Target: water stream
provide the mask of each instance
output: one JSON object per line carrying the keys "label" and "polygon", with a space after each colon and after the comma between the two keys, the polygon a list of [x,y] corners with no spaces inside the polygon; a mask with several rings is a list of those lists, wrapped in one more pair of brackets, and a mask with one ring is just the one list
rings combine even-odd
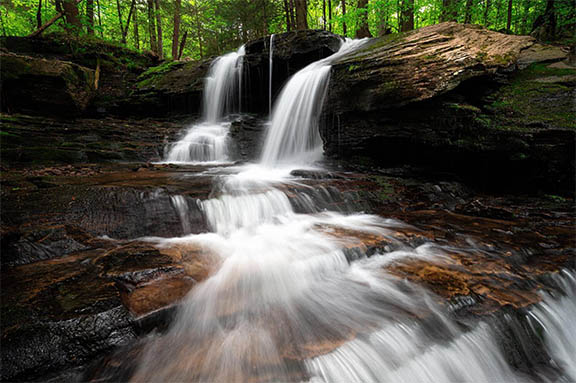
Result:
{"label": "water stream", "polygon": [[[161,247],[179,245],[203,248],[219,267],[210,277],[196,286],[183,302],[168,333],[149,339],[132,381],[189,381],[212,382],[281,381],[343,382],[523,382],[547,380],[549,376],[529,377],[510,366],[490,320],[479,321],[465,326],[455,320],[448,308],[426,289],[388,274],[383,267],[391,263],[417,259],[440,260],[453,250],[432,242],[416,245],[398,239],[393,233],[407,226],[401,222],[356,212],[345,206],[339,212],[322,209],[318,201],[330,204],[330,195],[321,193],[314,199],[302,191],[307,187],[296,177],[290,176],[291,170],[314,167],[322,152],[318,121],[329,79],[331,63],[340,56],[359,47],[363,42],[347,40],[337,54],[307,66],[289,80],[275,103],[260,163],[224,169],[214,185],[213,198],[201,202],[201,208],[212,232],[172,238],[146,238]],[[557,370],[556,381],[573,381],[576,377],[574,358],[576,332],[573,319],[576,315],[574,274],[567,272],[561,281],[565,295],[560,297],[548,296],[527,314],[544,335],[551,362]],[[221,57],[213,66],[207,86],[211,97],[220,99],[219,105],[205,112],[206,127],[215,125],[231,106],[228,96],[232,93],[220,76],[232,79],[236,72],[241,51]],[[351,262],[348,237],[359,234],[387,237],[391,249]],[[225,160],[224,150],[218,156],[215,142],[210,152],[197,157],[190,155],[195,138],[187,141],[187,148],[171,149],[170,161]],[[185,220],[186,201],[174,197],[173,202]],[[199,135],[204,125],[197,125],[188,132]]]}

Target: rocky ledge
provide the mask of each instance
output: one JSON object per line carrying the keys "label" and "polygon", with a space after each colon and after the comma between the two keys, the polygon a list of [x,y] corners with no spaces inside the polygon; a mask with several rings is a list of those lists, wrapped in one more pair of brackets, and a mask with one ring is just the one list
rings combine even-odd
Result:
{"label": "rocky ledge", "polygon": [[364,48],[341,59],[334,66],[325,107],[324,123],[321,131],[326,151],[329,155],[372,166],[394,166],[405,164],[454,173],[477,186],[524,189],[540,189],[572,195],[574,188],[575,125],[573,103],[576,80],[576,69],[568,64],[568,48],[536,44],[531,37],[506,35],[470,25],[443,23],[407,33],[387,36],[369,41]]}

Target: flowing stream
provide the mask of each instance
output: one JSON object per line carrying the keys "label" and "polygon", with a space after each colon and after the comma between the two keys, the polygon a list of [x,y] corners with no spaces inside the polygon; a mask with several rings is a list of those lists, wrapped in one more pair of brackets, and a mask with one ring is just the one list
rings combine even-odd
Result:
{"label": "flowing stream", "polygon": [[[212,232],[172,238],[146,238],[160,246],[186,246],[200,248],[219,266],[211,277],[196,286],[183,301],[168,333],[149,339],[132,381],[203,382],[289,381],[337,382],[518,382],[546,380],[550,376],[529,377],[519,372],[510,365],[490,321],[480,321],[464,326],[453,318],[449,307],[439,304],[435,296],[423,288],[385,273],[384,265],[409,259],[442,260],[450,249],[435,243],[411,244],[396,237],[393,233],[407,226],[397,221],[355,212],[353,207],[343,204],[338,212],[325,210],[334,197],[326,193],[309,194],[299,178],[289,175],[293,169],[311,168],[322,153],[318,125],[333,60],[359,47],[364,42],[347,40],[336,54],[305,67],[289,80],[275,103],[260,163],[223,169],[210,199],[199,202]],[[204,161],[225,160],[225,128],[218,122],[233,105],[230,100],[242,50],[216,60],[207,83],[207,96],[218,103],[206,103],[205,123],[192,127],[185,138],[172,147],[168,161]],[[533,326],[540,328],[553,365],[557,370],[555,381],[575,381],[575,275],[567,271],[560,281],[565,293],[562,297],[548,296],[527,315]],[[362,247],[353,248],[348,241],[355,235],[377,235],[387,239],[391,246],[367,258]],[[173,202],[185,220],[186,201],[176,197]],[[209,147],[196,152],[194,144]]]}

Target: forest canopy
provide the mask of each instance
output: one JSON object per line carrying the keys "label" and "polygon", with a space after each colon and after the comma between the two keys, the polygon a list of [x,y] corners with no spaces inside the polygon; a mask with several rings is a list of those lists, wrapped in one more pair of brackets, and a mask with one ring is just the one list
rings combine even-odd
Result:
{"label": "forest canopy", "polygon": [[175,59],[186,57],[197,59],[217,55],[236,48],[243,43],[266,35],[299,29],[323,29],[351,37],[369,37],[410,30],[445,21],[479,24],[493,30],[517,34],[531,34],[542,40],[564,39],[574,43],[576,30],[576,0],[2,0],[0,4],[0,31],[3,36],[22,36],[58,33],[108,41],[141,51],[152,51],[162,58]]}

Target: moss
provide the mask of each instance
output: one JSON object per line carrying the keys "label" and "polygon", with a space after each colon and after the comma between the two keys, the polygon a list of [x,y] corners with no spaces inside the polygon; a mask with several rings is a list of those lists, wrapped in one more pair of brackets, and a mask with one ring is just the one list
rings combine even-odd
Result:
{"label": "moss", "polygon": [[352,64],[348,66],[348,72],[351,72],[355,71],[359,69],[359,65],[353,64]]}
{"label": "moss", "polygon": [[3,131],[0,131],[0,136],[3,137],[19,137],[19,135],[18,135],[11,133]]}
{"label": "moss", "polygon": [[184,63],[176,61],[167,61],[160,65],[150,68],[143,73],[138,77],[136,87],[140,89],[148,88],[153,86],[167,73],[171,72],[171,71],[184,65]]}
{"label": "moss", "polygon": [[576,70],[551,67],[547,64],[538,63],[532,65],[515,75],[510,84],[500,89],[495,100],[490,106],[500,120],[498,125],[500,129],[511,130],[520,126],[525,126],[539,122],[561,128],[569,128],[576,129],[576,120],[573,115],[572,94],[572,87],[568,84],[557,82],[538,82],[537,79],[558,77],[576,74]]}
{"label": "moss", "polygon": [[383,201],[388,200],[394,195],[395,191],[394,187],[389,181],[389,177],[379,176],[372,176],[372,180],[378,185],[378,189],[375,192],[379,200]]}

